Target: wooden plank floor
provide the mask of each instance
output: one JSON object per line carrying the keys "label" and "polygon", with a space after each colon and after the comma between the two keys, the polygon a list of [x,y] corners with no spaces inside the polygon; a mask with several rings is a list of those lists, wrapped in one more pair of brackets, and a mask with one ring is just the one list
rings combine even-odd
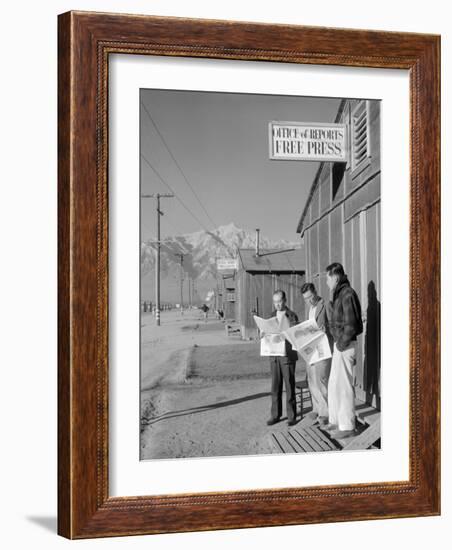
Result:
{"label": "wooden plank floor", "polygon": [[272,438],[276,449],[284,453],[322,452],[325,451],[335,451],[340,450],[340,447],[324,433],[320,429],[318,425],[313,425],[306,427],[295,427],[285,431],[276,431],[272,433]]}
{"label": "wooden plank floor", "polygon": [[303,410],[303,417],[295,426],[285,430],[276,430],[271,433],[271,439],[276,451],[284,453],[321,452],[330,451],[367,449],[373,446],[380,438],[380,411],[365,403],[357,400],[356,405],[357,426],[356,435],[342,439],[333,439],[328,432],[322,430],[308,414],[312,409],[312,403],[308,386],[305,380],[296,383],[296,387],[301,391],[297,392],[299,410]]}

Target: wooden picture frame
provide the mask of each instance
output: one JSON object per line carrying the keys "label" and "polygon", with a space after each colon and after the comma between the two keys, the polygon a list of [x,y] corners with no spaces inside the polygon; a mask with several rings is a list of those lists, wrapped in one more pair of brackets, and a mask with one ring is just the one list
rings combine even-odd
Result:
{"label": "wooden picture frame", "polygon": [[[440,91],[440,37],[435,35],[235,22],[81,12],[69,12],[59,16],[58,107],[58,302],[58,534],[70,538],[81,538],[329,522],[432,515],[440,514]],[[229,492],[110,497],[108,489],[108,384],[109,372],[108,349],[108,105],[107,101],[109,54],[130,54],[250,60],[308,64],[407,69],[410,77],[410,448],[408,481]]]}

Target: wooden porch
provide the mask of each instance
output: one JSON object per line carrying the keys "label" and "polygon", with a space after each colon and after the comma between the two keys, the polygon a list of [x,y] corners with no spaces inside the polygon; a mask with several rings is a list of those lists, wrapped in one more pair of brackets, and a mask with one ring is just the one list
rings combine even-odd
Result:
{"label": "wooden porch", "polygon": [[273,431],[270,436],[272,444],[277,452],[288,453],[318,452],[327,451],[356,450],[362,450],[374,448],[380,448],[380,411],[360,400],[356,400],[356,414],[357,418],[356,435],[342,439],[333,439],[328,432],[320,427],[315,420],[306,416],[312,409],[311,397],[306,380],[296,382],[298,406],[302,413],[302,419],[293,427]]}

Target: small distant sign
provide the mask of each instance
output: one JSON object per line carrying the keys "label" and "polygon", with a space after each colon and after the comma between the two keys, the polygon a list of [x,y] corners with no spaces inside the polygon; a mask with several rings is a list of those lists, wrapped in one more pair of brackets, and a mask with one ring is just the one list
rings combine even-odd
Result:
{"label": "small distant sign", "polygon": [[336,162],[347,162],[346,124],[307,123],[299,122],[283,122],[271,121],[269,125],[269,158],[279,160],[329,161]]}
{"label": "small distant sign", "polygon": [[231,258],[220,258],[222,259],[217,259],[217,269],[220,270],[237,270],[238,268],[238,263],[237,259]]}

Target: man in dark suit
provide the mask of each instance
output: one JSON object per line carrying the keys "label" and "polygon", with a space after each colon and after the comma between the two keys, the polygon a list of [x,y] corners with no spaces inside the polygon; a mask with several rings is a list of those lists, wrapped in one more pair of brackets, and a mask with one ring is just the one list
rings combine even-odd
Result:
{"label": "man in dark suit", "polygon": [[[286,338],[285,343],[285,356],[270,356],[271,380],[271,415],[266,424],[273,425],[281,420],[282,412],[282,396],[283,380],[286,392],[286,407],[288,422],[289,425],[294,425],[296,421],[295,369],[296,363],[298,355]],[[273,304],[275,308],[273,313],[282,329],[298,324],[298,318],[296,314],[286,306],[286,293],[282,290],[276,290],[273,295]]]}

